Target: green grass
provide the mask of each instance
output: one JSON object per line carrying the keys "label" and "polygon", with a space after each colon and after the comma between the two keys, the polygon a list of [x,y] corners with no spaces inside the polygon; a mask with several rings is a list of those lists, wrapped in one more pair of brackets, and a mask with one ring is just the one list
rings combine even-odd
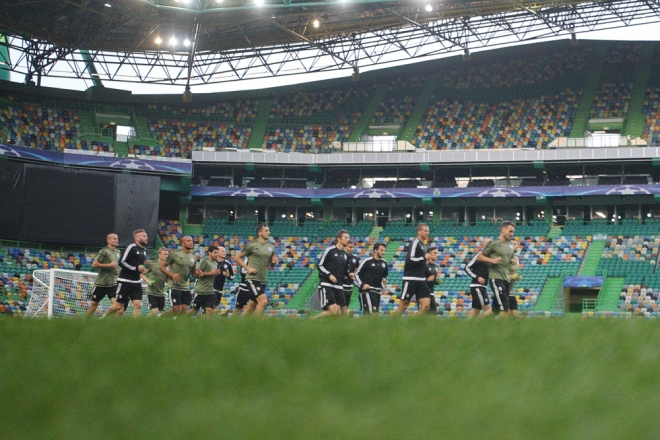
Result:
{"label": "green grass", "polygon": [[0,405],[2,416],[1,438],[54,438],[61,439],[128,438],[189,439],[206,437],[307,439],[450,438],[526,439],[655,438],[660,428],[654,409],[660,408],[660,381],[656,380],[660,356],[660,322],[652,320],[555,319],[487,320],[474,321],[423,319],[347,319],[343,320],[231,319],[129,319],[88,321],[75,319],[35,320],[10,319],[0,320]]}

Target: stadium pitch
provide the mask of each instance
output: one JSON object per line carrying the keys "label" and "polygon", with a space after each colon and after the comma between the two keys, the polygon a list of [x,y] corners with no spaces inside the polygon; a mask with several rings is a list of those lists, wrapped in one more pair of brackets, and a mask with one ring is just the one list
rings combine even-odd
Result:
{"label": "stadium pitch", "polygon": [[614,320],[598,319],[442,320],[426,318],[294,320],[284,319],[108,319],[0,320],[0,355],[2,438],[47,438],[70,439],[115,438],[280,438],[285,439],[472,438],[515,439],[656,438],[660,428],[654,409],[660,408],[660,383],[657,372],[660,361],[660,322],[653,320]]}

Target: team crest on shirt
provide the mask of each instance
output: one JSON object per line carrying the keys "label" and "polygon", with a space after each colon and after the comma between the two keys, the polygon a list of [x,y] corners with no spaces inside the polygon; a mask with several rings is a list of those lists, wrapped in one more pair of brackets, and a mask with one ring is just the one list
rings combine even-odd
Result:
{"label": "team crest on shirt", "polygon": [[268,252],[272,252],[273,249],[269,246],[268,248]]}

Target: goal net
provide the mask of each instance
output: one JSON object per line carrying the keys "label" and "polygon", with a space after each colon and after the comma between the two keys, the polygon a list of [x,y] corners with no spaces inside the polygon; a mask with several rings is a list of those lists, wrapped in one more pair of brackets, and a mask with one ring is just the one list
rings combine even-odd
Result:
{"label": "goal net", "polygon": [[[91,298],[97,273],[58,269],[38,270],[33,272],[33,289],[24,317],[32,317],[73,316],[84,316],[91,305]],[[111,304],[110,300],[106,297],[101,302],[95,313],[96,316],[101,316]],[[149,311],[147,295],[143,284],[143,305],[141,311],[141,315],[147,315]],[[133,310],[132,302],[124,314],[131,317]],[[166,295],[166,310],[170,307],[169,299]]]}

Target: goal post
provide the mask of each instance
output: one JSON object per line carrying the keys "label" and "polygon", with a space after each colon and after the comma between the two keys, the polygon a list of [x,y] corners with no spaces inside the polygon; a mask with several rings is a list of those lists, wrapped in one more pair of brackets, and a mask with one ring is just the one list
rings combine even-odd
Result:
{"label": "goal post", "polygon": [[97,273],[60,269],[49,269],[47,270],[34,270],[33,275],[33,288],[24,317],[74,316],[85,313],[89,305]]}
{"label": "goal post", "polygon": [[[33,288],[24,317],[58,317],[65,316],[69,317],[84,316],[91,305],[92,294],[97,273],[60,269],[50,269],[46,270],[34,270],[33,275]],[[104,313],[111,304],[110,300],[106,297],[101,302],[96,312],[99,316]],[[144,283],[141,316],[149,313],[149,307]],[[131,316],[133,307],[131,302],[124,314]],[[171,307],[169,299],[166,295],[166,309]]]}

